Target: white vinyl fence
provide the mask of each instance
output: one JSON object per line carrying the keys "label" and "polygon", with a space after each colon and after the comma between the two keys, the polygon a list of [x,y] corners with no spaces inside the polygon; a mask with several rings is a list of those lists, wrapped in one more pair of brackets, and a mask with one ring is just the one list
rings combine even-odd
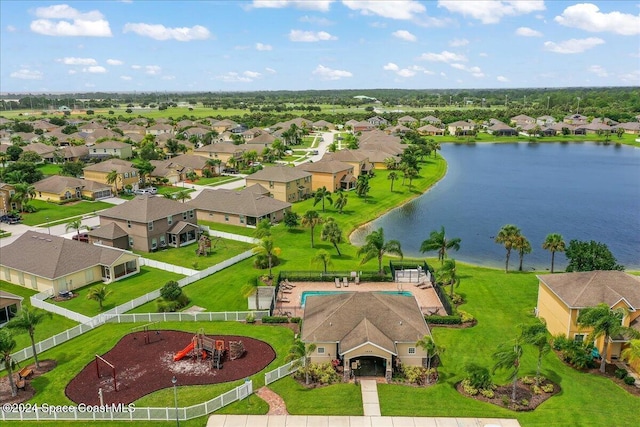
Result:
{"label": "white vinyl fence", "polygon": [[247,236],[237,234],[229,233],[211,229],[207,226],[203,225],[200,225],[200,228],[208,233],[210,236],[219,237],[229,240],[241,241],[242,242],[255,244],[259,243],[259,239]]}
{"label": "white vinyl fence", "polygon": [[289,362],[289,363],[278,368],[272,371],[265,373],[265,385],[268,385],[292,373],[297,371],[300,367],[293,367],[296,363],[302,364],[304,359],[298,359],[300,360]]}
{"label": "white vinyl fence", "polygon": [[102,407],[88,406],[68,406],[67,409],[72,409],[65,412],[53,410],[45,406],[35,407],[31,405],[20,404],[5,406],[0,413],[0,420],[4,421],[17,420],[36,420],[40,421],[47,420],[122,421],[159,421],[188,420],[204,416],[236,401],[244,399],[253,393],[253,387],[251,379],[232,390],[203,403],[186,407],[178,407],[176,417],[176,408],[172,407],[160,408],[138,407],[126,405],[115,405]]}
{"label": "white vinyl fence", "polygon": [[92,318],[88,317],[76,312],[45,301],[52,296],[51,291],[49,290],[37,294],[30,297],[30,302],[32,306],[60,315],[81,323],[87,323],[91,322]]}
{"label": "white vinyl fence", "polygon": [[147,266],[158,269],[188,276],[195,275],[199,271],[159,261],[141,257],[141,265]]}
{"label": "white vinyl fence", "polygon": [[112,323],[165,322],[170,321],[183,322],[192,321],[196,322],[205,321],[245,321],[248,314],[254,315],[256,319],[261,319],[265,316],[269,316],[269,310],[261,311],[218,312],[177,312],[155,313],[141,313],[105,315],[104,322]]}

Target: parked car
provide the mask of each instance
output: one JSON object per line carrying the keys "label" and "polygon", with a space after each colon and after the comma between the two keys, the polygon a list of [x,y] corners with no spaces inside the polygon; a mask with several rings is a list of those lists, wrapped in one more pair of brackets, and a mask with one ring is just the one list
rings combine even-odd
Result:
{"label": "parked car", "polygon": [[223,173],[236,174],[238,171],[236,169],[232,168],[226,168],[222,171]]}
{"label": "parked car", "polygon": [[17,224],[21,222],[21,217],[17,215],[11,214],[5,214],[7,215],[2,215],[0,218],[0,222],[10,224]]}
{"label": "parked car", "polygon": [[318,155],[319,153],[319,151],[317,150],[312,150],[311,153],[313,155]]}
{"label": "parked car", "polygon": [[134,191],[134,194],[139,195],[153,195],[157,194],[157,189],[154,187],[148,187],[150,188],[139,189]]}
{"label": "parked car", "polygon": [[78,241],[87,243],[89,242],[89,238],[88,233],[79,233],[81,234],[76,234],[72,236],[72,239]]}

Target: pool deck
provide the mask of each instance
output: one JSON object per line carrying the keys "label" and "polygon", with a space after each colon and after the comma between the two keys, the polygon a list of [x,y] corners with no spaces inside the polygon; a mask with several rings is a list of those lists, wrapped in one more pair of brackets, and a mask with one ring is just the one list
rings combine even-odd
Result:
{"label": "pool deck", "polygon": [[433,314],[437,311],[438,314],[446,314],[441,302],[433,288],[421,289],[411,283],[381,282],[364,282],[357,285],[351,280],[348,287],[344,287],[341,281],[341,285],[338,289],[333,282],[289,282],[296,286],[289,290],[285,290],[277,295],[277,302],[275,312],[276,315],[289,315],[295,317],[302,317],[304,309],[301,304],[302,292],[313,291],[350,292],[391,291],[397,291],[410,292],[416,299],[420,308],[425,315],[429,314]]}

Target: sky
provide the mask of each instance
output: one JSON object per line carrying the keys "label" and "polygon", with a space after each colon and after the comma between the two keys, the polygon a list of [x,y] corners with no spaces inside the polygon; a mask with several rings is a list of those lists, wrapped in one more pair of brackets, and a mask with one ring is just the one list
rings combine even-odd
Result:
{"label": "sky", "polygon": [[640,1],[613,1],[473,0],[337,0],[153,1],[149,0],[73,1],[62,2],[2,0],[0,4],[0,93],[116,92],[145,91],[230,91],[385,88],[420,89],[448,89],[605,86],[640,86]]}

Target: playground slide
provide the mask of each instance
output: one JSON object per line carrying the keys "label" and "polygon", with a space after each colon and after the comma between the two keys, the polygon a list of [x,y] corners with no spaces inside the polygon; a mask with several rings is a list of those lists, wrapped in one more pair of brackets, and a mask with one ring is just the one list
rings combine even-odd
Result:
{"label": "playground slide", "polygon": [[186,355],[194,349],[194,342],[191,342],[189,345],[179,352],[175,354],[174,359],[174,361],[178,361],[185,357]]}

